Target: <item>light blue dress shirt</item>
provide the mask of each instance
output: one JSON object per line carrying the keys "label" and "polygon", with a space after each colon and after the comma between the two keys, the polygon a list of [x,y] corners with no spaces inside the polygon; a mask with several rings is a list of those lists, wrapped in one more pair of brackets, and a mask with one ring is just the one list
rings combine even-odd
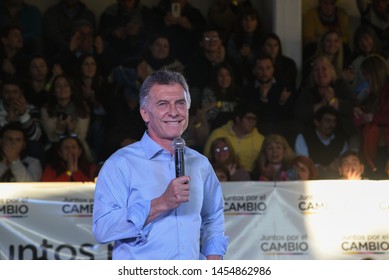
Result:
{"label": "light blue dress shirt", "polygon": [[146,133],[140,141],[119,150],[110,157],[104,164],[99,174],[96,185],[94,202],[93,223],[93,232],[97,242],[104,243],[114,241],[113,259],[201,259],[209,255],[224,255],[227,247],[227,239],[224,235],[224,204],[221,186],[207,158],[186,146],[184,151],[186,175],[190,176],[190,200],[176,208],[164,213],[146,225],[145,222],[149,214],[152,200],[163,194],[170,182],[175,176],[175,161],[173,156],[154,141]]}

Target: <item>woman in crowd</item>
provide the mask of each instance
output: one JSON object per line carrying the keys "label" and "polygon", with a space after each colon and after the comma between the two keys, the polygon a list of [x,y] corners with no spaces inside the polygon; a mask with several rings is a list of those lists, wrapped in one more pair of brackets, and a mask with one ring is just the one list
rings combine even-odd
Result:
{"label": "woman in crowd", "polygon": [[58,65],[54,65],[51,72],[46,58],[41,55],[35,55],[30,59],[27,77],[25,85],[25,89],[24,93],[26,98],[29,103],[39,108],[48,102],[48,97],[52,86],[52,82],[55,77],[63,73],[62,68]]}
{"label": "woman in crowd", "polygon": [[311,124],[314,117],[314,113],[320,108],[324,106],[331,106],[337,110],[339,114],[339,125],[347,138],[350,138],[355,135],[355,129],[353,121],[353,108],[357,105],[357,101],[347,81],[338,77],[333,65],[328,57],[322,56],[316,58],[313,62],[311,77],[311,86],[307,86],[302,89],[296,101],[294,109],[294,118],[297,123],[297,129],[302,131]]}
{"label": "woman in crowd", "polygon": [[85,156],[82,143],[74,134],[67,135],[62,135],[60,141],[55,144],[52,148],[49,161],[46,165],[42,177],[42,181],[62,182],[77,181],[93,181],[97,175],[97,165],[89,163]]}
{"label": "woman in crowd", "polygon": [[274,77],[278,80],[285,82],[291,88],[296,89],[297,77],[297,67],[295,62],[292,58],[288,57],[283,54],[282,49],[281,41],[278,35],[274,33],[269,33],[264,36],[263,43],[263,51],[272,57],[274,61]]}
{"label": "woman in crowd", "polygon": [[89,111],[87,105],[83,100],[80,93],[76,91],[71,79],[64,75],[59,75],[54,80],[49,101],[41,108],[41,120],[43,128],[48,138],[49,145],[59,141],[61,135],[75,133],[83,144],[84,151],[88,159],[92,162],[92,156],[86,139],[89,127],[90,119]]}
{"label": "woman in crowd", "polygon": [[381,55],[371,55],[364,60],[361,65],[361,70],[369,85],[369,93],[366,102],[362,103],[360,107],[356,108],[354,112],[359,122],[361,130],[361,139],[362,145],[361,150],[365,160],[370,168],[370,171],[375,172],[377,171],[377,151],[380,145],[380,139],[383,139],[383,143],[386,148],[386,154],[389,150],[389,67],[387,62]]}
{"label": "woman in crowd", "polygon": [[259,153],[255,166],[254,171],[253,178],[257,180],[264,181],[284,181],[289,180],[288,175],[289,169],[290,171],[292,161],[295,156],[294,152],[284,137],[278,134],[270,134],[265,137],[264,142]]}
{"label": "woman in crowd", "polygon": [[212,85],[205,88],[202,94],[202,108],[205,112],[211,129],[214,129],[223,125],[233,118],[233,113],[236,106],[241,100],[241,90],[235,82],[233,71],[230,65],[226,62],[222,62],[214,69],[214,73],[212,79]]}
{"label": "woman in crowd", "polygon": [[[292,161],[292,166],[294,169],[296,173],[296,179],[299,180],[314,180],[318,178],[318,172],[313,161],[308,157],[304,156],[296,156]],[[290,180],[293,178],[289,178]]]}
{"label": "woman in crowd", "polygon": [[231,144],[227,138],[222,137],[214,140],[211,145],[210,149],[211,153],[210,161],[212,165],[221,165],[225,166],[228,170],[229,174],[229,181],[248,181],[252,179],[248,171],[246,170],[240,165],[238,157],[235,152]]}

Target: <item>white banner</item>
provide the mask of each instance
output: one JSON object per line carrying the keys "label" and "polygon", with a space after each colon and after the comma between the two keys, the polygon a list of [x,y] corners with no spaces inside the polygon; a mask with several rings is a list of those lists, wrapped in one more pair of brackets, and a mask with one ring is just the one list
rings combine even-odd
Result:
{"label": "white banner", "polygon": [[[327,180],[317,181],[274,182],[232,182],[222,184],[225,202],[225,221],[226,233],[229,237],[229,246],[225,259],[235,260],[280,259],[389,259],[389,181],[357,181]],[[25,259],[109,259],[112,248],[111,244],[96,244],[91,231],[94,183],[11,183],[0,185],[0,259],[20,260]]]}

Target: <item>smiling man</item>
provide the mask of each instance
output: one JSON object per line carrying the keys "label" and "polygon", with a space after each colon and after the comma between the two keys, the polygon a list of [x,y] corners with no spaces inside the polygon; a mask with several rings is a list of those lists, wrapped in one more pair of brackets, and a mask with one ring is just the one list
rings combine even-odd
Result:
{"label": "smiling man", "polygon": [[205,257],[209,259],[221,259],[225,253],[228,239],[224,236],[223,198],[220,184],[207,158],[188,147],[184,147],[186,175],[175,178],[175,162],[172,141],[184,132],[188,125],[188,112],[190,105],[190,97],[187,84],[183,76],[179,73],[163,70],[154,73],[145,80],[140,90],[140,113],[147,126],[147,130],[140,141],[120,149],[105,162],[98,177],[95,193],[93,221],[93,231],[97,241],[103,243],[114,241],[113,259],[197,259]]}

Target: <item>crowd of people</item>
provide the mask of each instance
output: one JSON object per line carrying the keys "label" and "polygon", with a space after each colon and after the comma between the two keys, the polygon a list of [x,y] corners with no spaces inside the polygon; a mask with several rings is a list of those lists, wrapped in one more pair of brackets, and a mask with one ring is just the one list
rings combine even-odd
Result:
{"label": "crowd of people", "polygon": [[189,126],[182,136],[188,145],[208,157],[220,181],[346,179],[389,179],[389,0],[357,1],[361,16],[355,34],[351,34],[346,11],[337,6],[337,0],[318,0],[317,5],[305,14],[303,20],[303,65],[300,81],[296,62],[282,52],[282,39],[265,26],[258,11],[250,1],[213,0],[205,16],[187,0],[161,0],[153,7],[144,6],[141,0],[117,0],[104,9],[99,19],[81,0],[59,0],[42,13],[37,7],[22,0],[3,0],[0,4],[0,144],[1,151],[0,182],[52,181],[94,181],[102,164],[113,152],[140,139],[147,128],[139,112],[139,89],[145,79],[156,70],[165,69],[182,73],[190,86],[191,101]]}

